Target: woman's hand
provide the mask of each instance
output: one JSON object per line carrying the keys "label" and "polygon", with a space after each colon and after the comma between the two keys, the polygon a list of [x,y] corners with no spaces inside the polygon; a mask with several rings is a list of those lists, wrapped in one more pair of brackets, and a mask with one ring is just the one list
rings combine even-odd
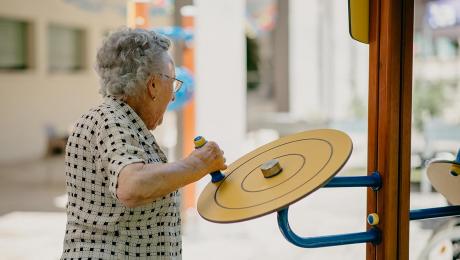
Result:
{"label": "woman's hand", "polygon": [[224,153],[215,142],[208,141],[205,145],[199,148],[194,150],[188,157],[184,159],[185,162],[190,164],[193,168],[197,170],[200,174],[199,178],[200,178],[212,172],[226,169],[227,165],[225,164],[226,160],[223,155]]}

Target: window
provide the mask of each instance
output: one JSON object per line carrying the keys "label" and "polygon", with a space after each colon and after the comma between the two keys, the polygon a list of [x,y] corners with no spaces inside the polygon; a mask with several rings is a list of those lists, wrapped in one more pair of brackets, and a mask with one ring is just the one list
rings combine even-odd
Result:
{"label": "window", "polygon": [[49,25],[48,52],[49,69],[51,72],[60,71],[73,71],[82,70],[84,67],[84,47],[85,39],[83,30],[76,28],[68,27],[57,25]]}
{"label": "window", "polygon": [[28,37],[27,28],[28,26],[26,22],[14,20],[10,19],[0,18],[0,34],[2,39],[0,41],[0,70],[25,70],[28,66],[28,57],[27,49]]}

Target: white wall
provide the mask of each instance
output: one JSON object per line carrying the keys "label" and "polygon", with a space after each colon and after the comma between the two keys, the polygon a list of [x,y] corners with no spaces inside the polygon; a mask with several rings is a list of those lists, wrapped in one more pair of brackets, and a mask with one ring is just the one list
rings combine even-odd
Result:
{"label": "white wall", "polygon": [[301,0],[290,0],[289,11],[289,45],[290,89],[289,93],[290,103],[290,112],[293,117],[301,119],[317,117],[321,115],[321,111],[319,95],[319,77],[318,58],[319,60],[318,45],[318,2],[314,0],[309,1]]}
{"label": "white wall", "polygon": [[[333,36],[333,40],[335,44],[334,70],[335,72],[333,92],[335,104],[332,116],[335,119],[346,119],[352,117],[351,105],[352,97],[351,85],[353,81],[356,88],[357,94],[360,98],[365,106],[367,106],[368,94],[368,75],[369,53],[369,45],[358,42],[352,39],[349,33],[348,18],[348,1],[333,1],[334,8],[332,12],[335,18]],[[356,67],[351,70],[350,66]]]}
{"label": "white wall", "polygon": [[[334,22],[332,34],[332,39],[334,43],[334,76],[332,82],[331,90],[332,99],[334,103],[333,109],[331,113],[332,118],[337,119],[343,119],[350,115],[351,89],[352,78],[350,66],[352,64],[352,60],[357,58],[351,56],[351,50],[353,42],[349,34],[348,17],[347,11],[348,9],[348,1],[333,1],[333,10],[330,10],[330,14],[334,16]],[[367,74],[368,70],[365,70],[360,72]]]}
{"label": "white wall", "polygon": [[196,0],[196,36],[195,40],[196,54],[196,93],[197,133],[217,142],[222,147],[229,162],[233,161],[242,155],[241,149],[246,130],[246,82],[245,78],[246,67],[244,25],[245,13],[245,0]]}
{"label": "white wall", "polygon": [[[290,0],[289,40],[290,78],[290,114],[296,118],[310,121],[321,120],[344,120],[353,117],[350,104],[352,96],[351,88],[352,80],[355,81],[357,91],[366,106],[367,104],[368,72],[368,45],[358,43],[350,38],[348,24],[348,1],[320,0]],[[354,76],[350,67],[353,61],[356,67]]]}
{"label": "white wall", "polygon": [[[26,160],[42,157],[46,149],[47,138],[45,131],[45,125],[49,124],[55,127],[58,132],[64,133],[77,118],[91,106],[99,102],[97,75],[92,70],[97,49],[106,31],[116,28],[125,24],[125,17],[113,10],[105,10],[96,12],[83,10],[76,6],[61,0],[42,0],[38,1],[22,0],[0,0],[0,17],[25,20],[31,23],[33,29],[31,33],[33,50],[32,54],[35,61],[32,68],[25,71],[6,72],[0,70],[0,148],[0,162],[6,162]],[[47,30],[49,23],[66,25],[83,29],[86,34],[86,70],[74,73],[52,73],[48,72],[47,49]]]}

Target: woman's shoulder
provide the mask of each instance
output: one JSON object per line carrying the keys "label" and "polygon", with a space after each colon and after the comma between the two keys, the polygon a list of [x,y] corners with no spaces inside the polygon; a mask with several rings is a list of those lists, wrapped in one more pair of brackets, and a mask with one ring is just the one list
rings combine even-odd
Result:
{"label": "woman's shoulder", "polygon": [[103,128],[108,125],[115,125],[129,126],[130,122],[129,118],[121,112],[119,108],[118,108],[109,104],[103,103],[91,108],[80,116],[80,118],[75,122],[74,127],[80,127],[78,128],[84,127],[85,129],[92,130],[96,131],[98,129]]}
{"label": "woman's shoulder", "polygon": [[104,122],[108,122],[113,123],[113,122],[124,123],[129,123],[129,120],[122,106],[121,108],[118,104],[109,102],[105,102],[103,103],[90,109],[87,113],[87,114],[91,114],[93,117],[98,118]]}

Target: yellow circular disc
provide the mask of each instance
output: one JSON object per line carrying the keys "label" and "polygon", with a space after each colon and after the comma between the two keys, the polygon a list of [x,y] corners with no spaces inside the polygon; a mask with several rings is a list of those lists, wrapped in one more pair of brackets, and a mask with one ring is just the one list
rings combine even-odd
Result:
{"label": "yellow circular disc", "polygon": [[[237,222],[251,219],[265,215],[278,210],[291,204],[308,195],[328,182],[343,166],[350,156],[352,148],[351,139],[343,132],[330,129],[323,129],[303,132],[281,138],[263,146],[245,155],[230,165],[225,172],[226,177],[220,182],[208,184],[200,195],[198,202],[198,212],[204,218],[212,222],[223,223]],[[282,169],[281,173],[269,178],[265,178],[260,168],[265,163],[273,159],[278,160]]]}
{"label": "yellow circular disc", "polygon": [[451,204],[456,205],[460,205],[460,164],[453,161],[440,160],[430,163],[427,169],[427,174],[430,181],[433,187],[447,199]]}

